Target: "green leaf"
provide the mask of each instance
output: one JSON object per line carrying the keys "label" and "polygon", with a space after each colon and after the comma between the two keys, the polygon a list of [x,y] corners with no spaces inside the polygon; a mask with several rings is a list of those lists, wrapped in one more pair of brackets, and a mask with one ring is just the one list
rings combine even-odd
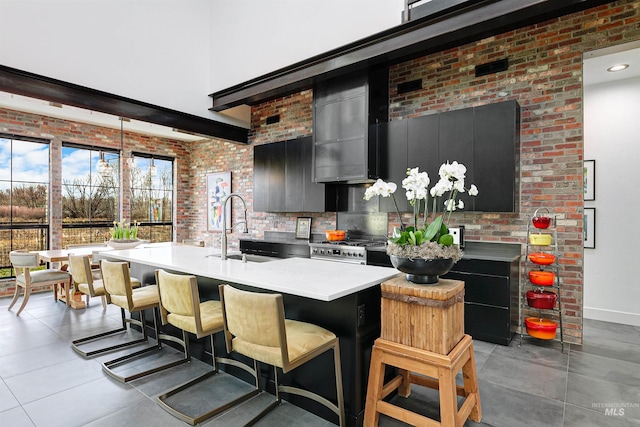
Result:
{"label": "green leaf", "polygon": [[449,234],[445,234],[439,237],[438,243],[444,246],[451,246],[453,243],[453,236]]}
{"label": "green leaf", "polygon": [[426,230],[425,236],[424,236],[426,241],[430,241],[433,240],[443,224],[442,222],[443,220],[442,215],[438,216],[431,224],[430,223]]}

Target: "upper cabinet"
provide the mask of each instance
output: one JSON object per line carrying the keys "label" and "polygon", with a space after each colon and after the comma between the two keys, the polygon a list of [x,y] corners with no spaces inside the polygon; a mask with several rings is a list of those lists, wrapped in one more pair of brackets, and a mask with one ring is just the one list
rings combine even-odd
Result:
{"label": "upper cabinet", "polygon": [[[420,171],[427,171],[433,186],[439,178],[439,168],[442,163],[456,161],[465,165],[467,169],[465,185],[475,184],[479,190],[478,196],[472,197],[465,193],[458,196],[464,201],[466,211],[498,212],[513,212],[515,208],[515,175],[517,158],[516,153],[519,146],[520,122],[519,106],[515,100],[395,121],[374,126],[380,145],[381,178],[396,183],[399,187],[395,194],[399,209],[403,211],[412,211],[400,183],[406,176],[407,168],[419,167]],[[391,199],[383,198],[380,203],[380,210],[387,212],[396,212]]]}
{"label": "upper cabinet", "polygon": [[369,125],[387,121],[388,113],[388,104],[387,86],[388,72],[386,68],[369,72],[359,72],[350,75],[318,82],[314,88],[313,117],[313,179],[317,182],[354,182],[377,178],[378,174],[377,151],[377,141],[374,135],[369,135]]}
{"label": "upper cabinet", "polygon": [[292,140],[254,146],[254,197],[253,207],[254,211],[281,212],[321,212],[335,210],[335,189],[313,182],[311,178],[312,172],[312,137],[305,137]]}
{"label": "upper cabinet", "polygon": [[480,192],[475,199],[475,210],[486,212],[515,212],[516,184],[516,166],[519,161],[517,154],[520,146],[520,108],[516,101],[507,101],[476,107],[474,109],[474,170],[473,181],[468,182],[476,184]]}

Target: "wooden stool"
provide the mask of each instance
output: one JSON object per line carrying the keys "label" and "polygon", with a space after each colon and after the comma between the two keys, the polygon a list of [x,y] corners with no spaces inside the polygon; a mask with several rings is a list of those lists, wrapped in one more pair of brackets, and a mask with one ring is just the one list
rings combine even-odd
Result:
{"label": "wooden stool", "polygon": [[[365,410],[364,425],[369,427],[378,426],[379,412],[414,426],[462,427],[468,418],[480,423],[482,416],[472,339],[470,335],[464,335],[462,339],[447,355],[440,354],[381,339],[375,341],[372,354]],[[411,383],[439,390],[440,396],[440,423],[429,418],[381,400],[397,389],[400,396],[409,397]],[[399,368],[399,374],[386,384],[383,383],[386,364]],[[463,373],[464,386],[456,386],[456,375],[461,369]],[[457,408],[457,394],[466,398],[459,411]],[[412,373],[425,375],[420,376]]]}

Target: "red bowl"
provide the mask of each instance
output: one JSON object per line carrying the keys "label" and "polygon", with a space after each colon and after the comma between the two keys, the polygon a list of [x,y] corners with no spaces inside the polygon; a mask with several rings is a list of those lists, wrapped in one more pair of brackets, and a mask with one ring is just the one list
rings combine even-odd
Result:
{"label": "red bowl", "polygon": [[557,324],[554,322],[548,319],[533,317],[527,317],[525,321],[527,332],[530,336],[541,339],[551,340],[555,338],[556,334]]}
{"label": "red bowl", "polygon": [[554,285],[556,276],[554,272],[548,271],[531,270],[528,274],[529,274],[529,278],[530,282],[536,285],[545,286],[550,286]]}
{"label": "red bowl", "polygon": [[532,222],[535,228],[544,229],[548,228],[550,224],[551,220],[551,218],[549,217],[539,216],[535,216],[532,218]]}
{"label": "red bowl", "polygon": [[540,252],[536,252],[538,253],[533,253],[528,256],[530,261],[536,264],[543,265],[549,265],[555,262],[556,257],[554,256],[556,255]]}
{"label": "red bowl", "polygon": [[527,302],[530,307],[542,309],[554,309],[557,299],[557,294],[553,292],[548,291],[536,290],[529,290],[526,294]]}

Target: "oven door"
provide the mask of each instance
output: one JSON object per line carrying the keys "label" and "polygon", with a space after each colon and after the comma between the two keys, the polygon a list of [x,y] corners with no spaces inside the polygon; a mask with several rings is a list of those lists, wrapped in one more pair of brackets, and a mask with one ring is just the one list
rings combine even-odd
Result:
{"label": "oven door", "polygon": [[380,249],[368,249],[366,252],[366,265],[369,265],[385,267],[393,267],[390,260],[389,256],[386,252],[386,248]]}

